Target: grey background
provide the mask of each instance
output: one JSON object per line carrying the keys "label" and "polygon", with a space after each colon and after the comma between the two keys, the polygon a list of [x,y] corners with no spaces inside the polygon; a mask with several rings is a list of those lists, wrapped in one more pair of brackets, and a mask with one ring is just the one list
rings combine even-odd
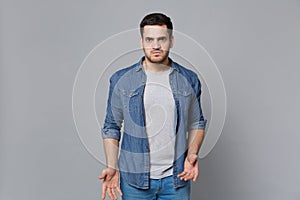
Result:
{"label": "grey background", "polygon": [[14,200],[57,199],[62,200],[99,199],[101,194],[101,184],[97,177],[101,173],[102,166],[88,154],[78,138],[72,116],[72,87],[77,70],[88,52],[96,45],[111,35],[127,29],[136,28],[144,15],[153,11],[162,11],[172,17],[175,29],[191,36],[206,48],[218,66],[225,84],[227,95],[227,116],[223,132],[213,151],[206,158],[201,160],[199,181],[192,186],[192,199],[211,200],[283,200],[300,200],[299,126],[300,96],[298,87],[300,84],[299,74],[300,30],[300,0],[275,1],[271,0],[239,1],[235,0],[223,1],[143,1],[133,0],[125,2],[120,1],[64,0],[57,1],[17,0],[2,0],[0,6],[1,11],[0,42],[1,46],[0,55],[1,66],[0,73],[0,200]]}

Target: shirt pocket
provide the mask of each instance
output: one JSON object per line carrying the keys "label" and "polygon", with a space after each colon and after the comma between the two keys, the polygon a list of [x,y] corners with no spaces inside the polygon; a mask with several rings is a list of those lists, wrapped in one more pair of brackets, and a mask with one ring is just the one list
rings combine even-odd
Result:
{"label": "shirt pocket", "polygon": [[121,96],[123,104],[123,108],[125,112],[130,112],[128,113],[134,112],[138,109],[138,105],[140,100],[141,99],[138,91],[134,90],[121,90],[121,92],[122,96]]}
{"label": "shirt pocket", "polygon": [[190,103],[192,97],[192,93],[193,94],[191,90],[187,90],[179,89],[177,92],[178,99],[179,101],[179,105],[181,109],[182,110],[188,112]]}
{"label": "shirt pocket", "polygon": [[142,91],[140,90],[122,90],[121,93],[121,97],[123,102],[123,106],[124,122],[128,125],[126,126],[124,124],[124,128],[135,129],[138,127],[143,127],[144,125],[144,119],[143,102],[143,98]]}

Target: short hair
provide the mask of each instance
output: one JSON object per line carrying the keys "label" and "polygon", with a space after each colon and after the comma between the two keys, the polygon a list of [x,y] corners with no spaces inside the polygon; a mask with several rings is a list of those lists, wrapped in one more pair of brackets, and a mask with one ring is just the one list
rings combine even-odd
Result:
{"label": "short hair", "polygon": [[171,21],[170,17],[167,16],[161,13],[152,13],[147,15],[146,15],[142,20],[140,24],[140,32],[142,37],[143,35],[143,30],[144,26],[149,25],[158,25],[163,26],[161,25],[166,25],[168,30],[169,36],[172,36],[173,29],[173,25]]}

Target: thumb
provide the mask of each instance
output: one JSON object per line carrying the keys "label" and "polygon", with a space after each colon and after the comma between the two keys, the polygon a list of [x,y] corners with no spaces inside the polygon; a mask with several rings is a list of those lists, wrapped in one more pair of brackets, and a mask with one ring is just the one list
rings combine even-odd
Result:
{"label": "thumb", "polygon": [[100,179],[105,179],[106,175],[102,174],[99,176],[97,177]]}
{"label": "thumb", "polygon": [[102,173],[98,178],[101,179],[105,179],[107,175],[108,175],[106,170],[103,170]]}

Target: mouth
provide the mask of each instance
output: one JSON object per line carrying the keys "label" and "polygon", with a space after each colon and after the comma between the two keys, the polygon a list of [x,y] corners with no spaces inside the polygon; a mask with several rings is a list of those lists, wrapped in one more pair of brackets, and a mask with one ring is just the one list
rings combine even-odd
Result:
{"label": "mouth", "polygon": [[157,55],[161,54],[163,52],[159,51],[152,51],[152,54]]}

